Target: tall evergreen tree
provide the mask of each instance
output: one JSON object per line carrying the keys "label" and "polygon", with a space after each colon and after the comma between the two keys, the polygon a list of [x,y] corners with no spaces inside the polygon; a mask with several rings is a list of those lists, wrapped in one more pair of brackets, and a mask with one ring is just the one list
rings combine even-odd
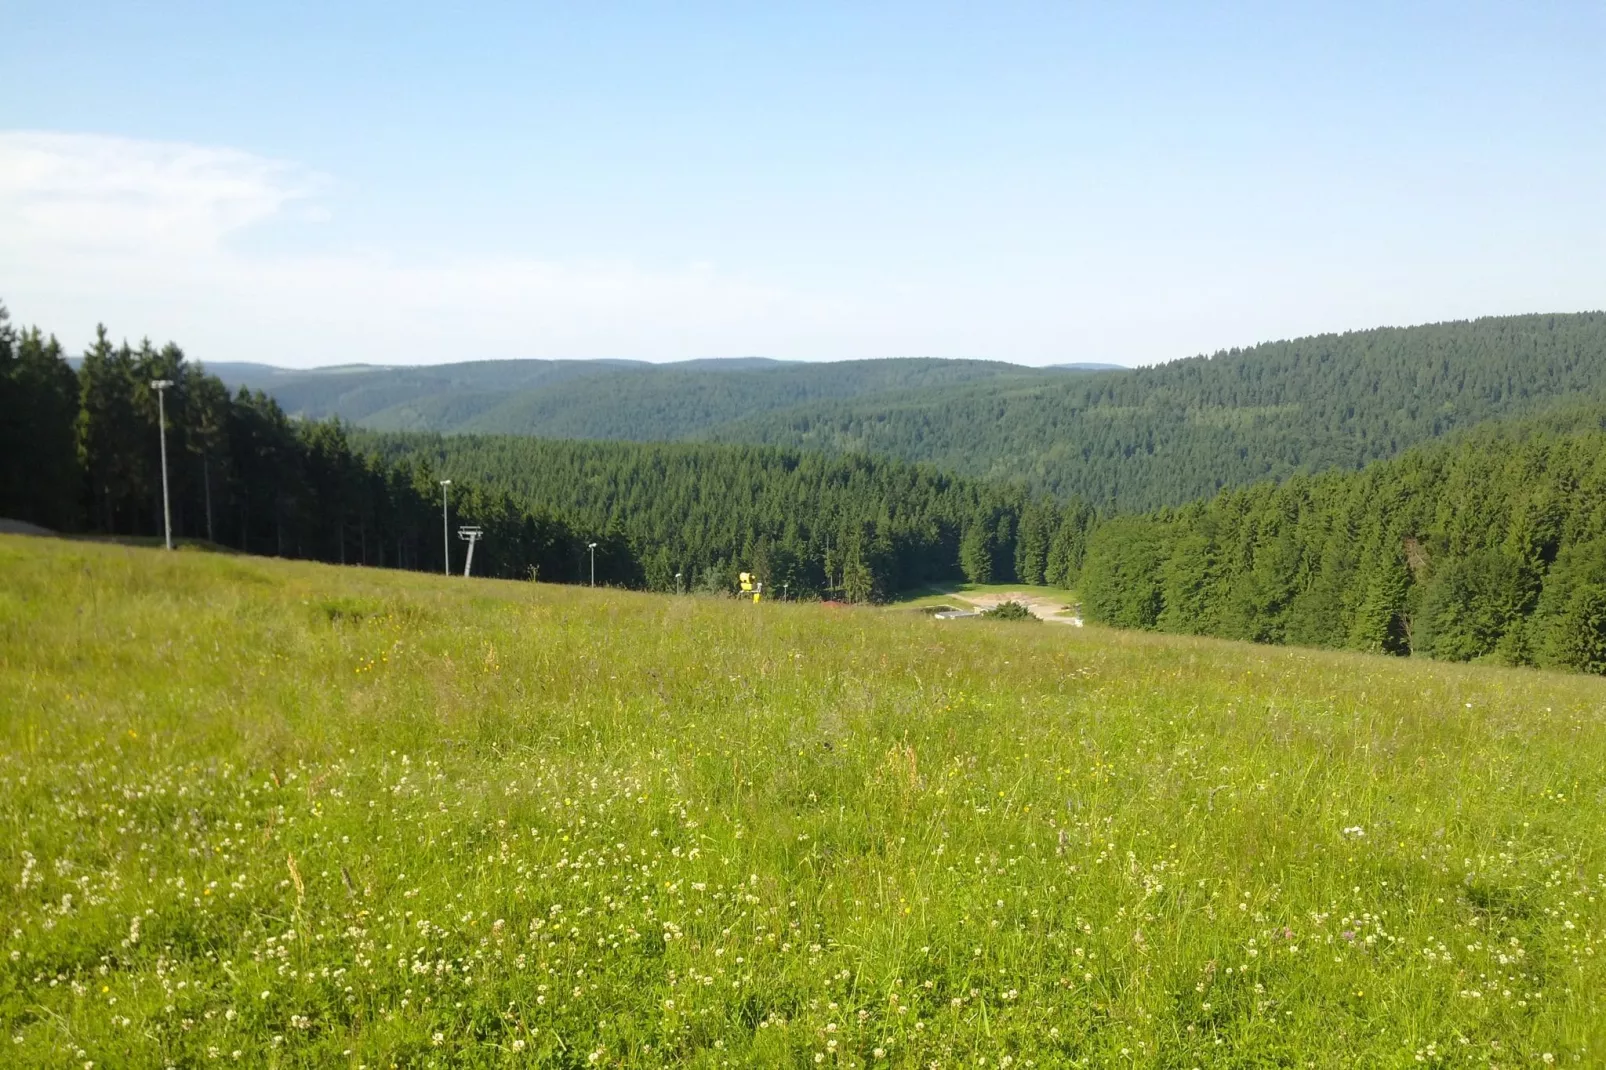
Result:
{"label": "tall evergreen tree", "polygon": [[95,343],[85,352],[79,369],[80,403],[77,418],[77,438],[80,463],[86,480],[87,514],[98,529],[116,535],[152,530],[141,522],[147,521],[150,484],[144,458],[155,432],[145,426],[135,400],[136,384],[133,352],[126,346],[113,346],[104,326],[98,326]]}
{"label": "tall evergreen tree", "polygon": [[1068,588],[1075,586],[1080,575],[1087,545],[1087,539],[1097,519],[1094,511],[1085,501],[1073,500],[1060,511],[1060,519],[1052,538],[1045,566],[1045,580],[1048,585]]}
{"label": "tall evergreen tree", "polygon": [[972,518],[964,529],[959,546],[959,564],[967,581],[978,584],[985,584],[993,582],[994,550],[993,542],[994,534],[989,516],[977,516]]}
{"label": "tall evergreen tree", "polygon": [[1021,514],[1017,533],[1014,569],[1016,577],[1022,583],[1041,586],[1045,581],[1050,546],[1057,519],[1056,511],[1048,501],[1028,504]]}
{"label": "tall evergreen tree", "polygon": [[1415,649],[1442,660],[1466,661],[1493,653],[1511,628],[1518,626],[1533,606],[1539,592],[1539,578],[1524,562],[1504,552],[1487,550],[1448,561],[1429,581],[1424,590]]}
{"label": "tall evergreen tree", "polygon": [[73,530],[79,526],[79,483],[77,448],[74,427],[78,403],[77,379],[66,362],[56,338],[46,338],[35,328],[16,333],[10,325],[4,306],[0,304],[0,515],[54,529]]}

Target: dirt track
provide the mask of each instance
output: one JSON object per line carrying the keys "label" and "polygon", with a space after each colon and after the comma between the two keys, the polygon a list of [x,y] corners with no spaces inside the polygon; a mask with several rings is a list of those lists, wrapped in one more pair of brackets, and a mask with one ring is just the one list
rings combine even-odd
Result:
{"label": "dirt track", "polygon": [[989,609],[1007,601],[1014,601],[1024,604],[1033,615],[1043,621],[1080,627],[1083,623],[1081,617],[1066,607],[1063,599],[1051,598],[1025,590],[1018,591],[970,595],[956,592],[944,596],[980,609]]}

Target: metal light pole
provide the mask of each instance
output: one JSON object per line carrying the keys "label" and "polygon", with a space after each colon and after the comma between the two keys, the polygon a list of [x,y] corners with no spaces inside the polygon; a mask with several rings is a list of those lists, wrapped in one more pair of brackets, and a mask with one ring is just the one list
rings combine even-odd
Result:
{"label": "metal light pole", "polygon": [[447,514],[448,504],[448,489],[452,481],[448,479],[440,481],[443,491],[443,543],[444,563],[443,570],[445,575],[450,576],[451,572],[450,565],[450,546]]}
{"label": "metal light pole", "polygon": [[591,542],[587,544],[590,552],[590,586],[595,587],[595,554],[596,542]]}
{"label": "metal light pole", "polygon": [[165,543],[166,550],[172,551],[173,547],[170,513],[166,442],[165,437],[165,390],[175,385],[172,380],[153,380],[150,385],[158,394],[160,449],[162,472],[162,485]]}
{"label": "metal light pole", "polygon": [[674,577],[676,581],[676,589],[677,595],[682,593],[682,572],[676,572]]}

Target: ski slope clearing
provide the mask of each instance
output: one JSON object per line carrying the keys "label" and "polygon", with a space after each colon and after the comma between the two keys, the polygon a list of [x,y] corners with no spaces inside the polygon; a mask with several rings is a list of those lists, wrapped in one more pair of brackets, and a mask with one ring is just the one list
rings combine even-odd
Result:
{"label": "ski slope clearing", "polygon": [[0,535],[0,914],[0,1035],[7,1065],[548,1066],[1599,1066],[1606,981],[1606,680],[1039,624],[951,625],[920,615],[477,580]]}

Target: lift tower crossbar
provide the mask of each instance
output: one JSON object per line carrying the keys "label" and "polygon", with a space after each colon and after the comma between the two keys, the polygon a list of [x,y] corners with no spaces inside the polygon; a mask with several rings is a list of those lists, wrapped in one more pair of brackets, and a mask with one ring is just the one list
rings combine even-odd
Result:
{"label": "lift tower crossbar", "polygon": [[471,573],[472,562],[475,544],[483,535],[482,527],[474,526],[461,526],[458,531],[459,537],[469,543],[465,562],[464,577],[469,577]]}

